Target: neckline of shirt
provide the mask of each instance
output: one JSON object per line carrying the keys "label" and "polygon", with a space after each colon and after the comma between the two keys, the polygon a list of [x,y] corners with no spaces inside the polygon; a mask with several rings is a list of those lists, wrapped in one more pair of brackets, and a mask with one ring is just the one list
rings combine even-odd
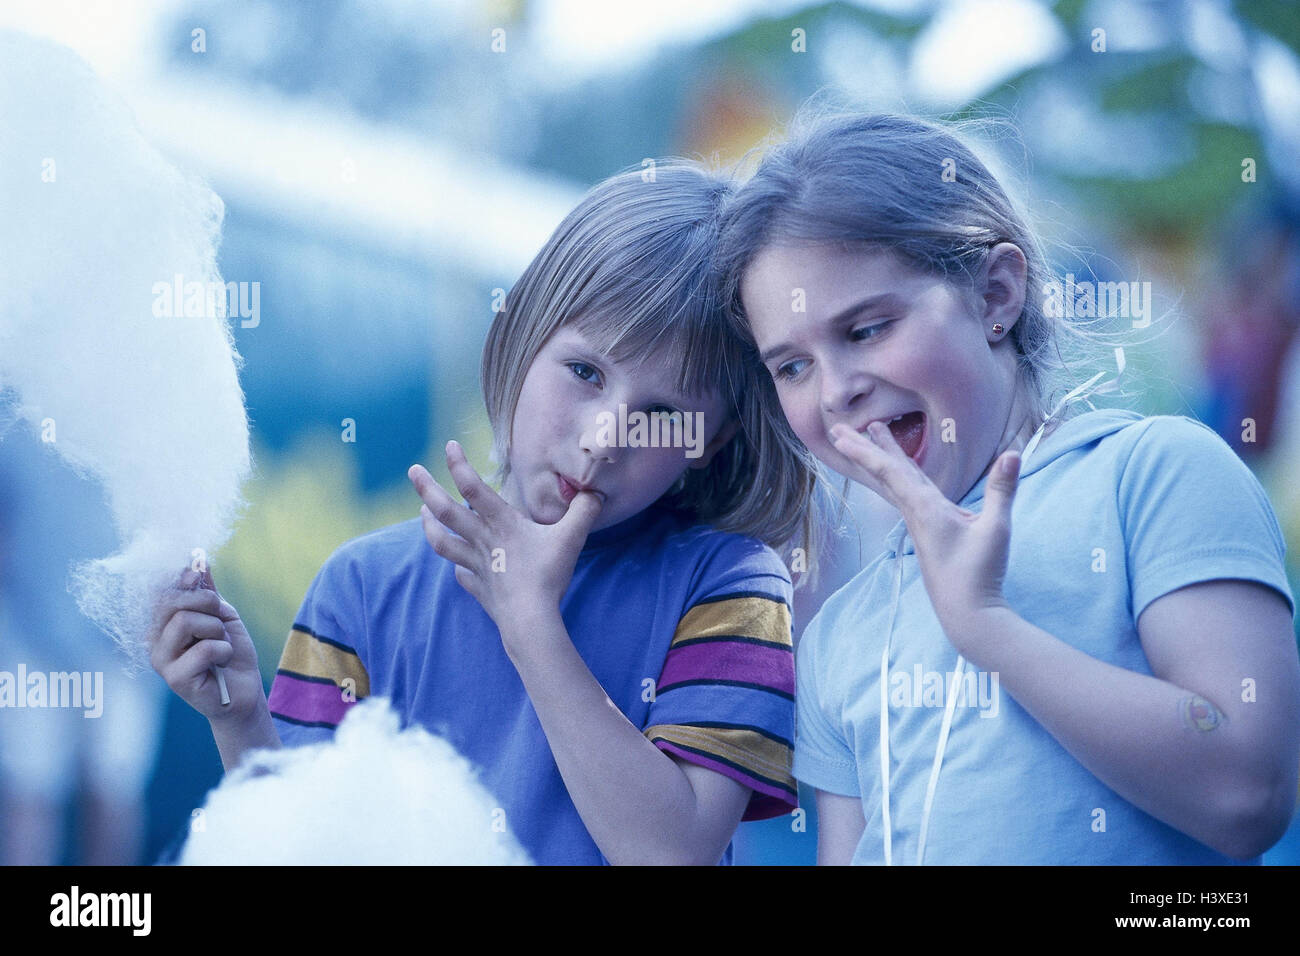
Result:
{"label": "neckline of shirt", "polygon": [[664,509],[652,504],[636,514],[614,525],[589,533],[582,550],[583,554],[604,548],[633,536],[646,528],[653,520],[662,520],[667,516]]}

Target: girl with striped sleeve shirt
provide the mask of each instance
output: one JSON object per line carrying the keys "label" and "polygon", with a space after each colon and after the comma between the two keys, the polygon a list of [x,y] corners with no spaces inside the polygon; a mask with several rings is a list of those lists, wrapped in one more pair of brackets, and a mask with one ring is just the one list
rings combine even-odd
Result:
{"label": "girl with striped sleeve shirt", "polygon": [[[332,555],[309,586],[267,701],[262,691],[253,647],[233,608],[187,573],[170,594],[155,642],[154,665],[180,695],[208,717],[227,769],[248,749],[328,738],[353,703],[370,695],[389,697],[404,719],[444,736],[474,763],[520,841],[538,863],[727,863],[739,820],[771,817],[797,806],[791,763],[794,692],[788,572],[772,548],[806,535],[814,469],[780,417],[766,413],[739,338],[725,329],[711,259],[727,184],[687,163],[661,163],[651,183],[637,169],[597,185],[558,228],[515,286],[489,332],[482,363],[483,389],[501,468],[499,493],[482,480],[455,441],[447,445],[448,470],[469,507],[461,506],[418,465],[408,473],[422,501],[421,517],[349,541]],[[224,666],[233,704],[222,708],[209,667]]]}

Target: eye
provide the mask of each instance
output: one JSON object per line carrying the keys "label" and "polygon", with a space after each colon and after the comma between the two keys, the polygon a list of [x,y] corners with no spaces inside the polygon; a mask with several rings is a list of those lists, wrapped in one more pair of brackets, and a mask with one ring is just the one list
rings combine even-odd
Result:
{"label": "eye", "polygon": [[586,363],[580,362],[568,362],[566,364],[577,378],[590,384],[600,385],[600,373],[596,368]]}
{"label": "eye", "polygon": [[895,320],[887,320],[870,326],[863,326],[853,329],[849,337],[854,341],[864,341],[878,338],[882,331]]}
{"label": "eye", "polygon": [[779,366],[773,374],[773,377],[778,380],[791,380],[799,375],[807,364],[809,360],[803,359],[789,361]]}
{"label": "eye", "polygon": [[647,414],[652,417],[669,417],[673,415],[679,415],[683,414],[676,409],[661,404],[655,405],[647,409]]}

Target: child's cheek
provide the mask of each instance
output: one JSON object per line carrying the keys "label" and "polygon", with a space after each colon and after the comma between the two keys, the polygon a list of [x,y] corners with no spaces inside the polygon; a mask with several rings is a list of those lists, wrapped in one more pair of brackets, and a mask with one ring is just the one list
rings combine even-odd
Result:
{"label": "child's cheek", "polygon": [[660,448],[648,447],[636,450],[636,458],[628,462],[631,466],[628,473],[642,489],[648,492],[658,485],[665,484],[671,485],[690,462],[682,448]]}
{"label": "child's cheek", "polygon": [[827,424],[823,419],[820,408],[810,389],[807,397],[802,397],[790,400],[785,410],[789,421],[798,438],[819,458],[824,460],[828,452],[833,454],[834,450],[827,433]]}
{"label": "child's cheek", "polygon": [[685,473],[690,462],[681,448],[654,448],[626,449],[627,461],[623,473],[626,478],[628,491],[646,507],[669,490],[679,477]]}

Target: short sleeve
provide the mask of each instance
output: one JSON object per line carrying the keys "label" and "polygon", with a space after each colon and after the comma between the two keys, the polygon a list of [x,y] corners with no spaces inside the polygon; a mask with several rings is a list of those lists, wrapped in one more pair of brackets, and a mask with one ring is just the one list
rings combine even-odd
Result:
{"label": "short sleeve", "polygon": [[861,796],[855,756],[837,723],[829,718],[826,711],[826,675],[819,669],[818,660],[826,616],[823,612],[815,615],[806,628],[799,644],[796,666],[796,742],[793,766],[795,777],[816,789],[847,796]]}
{"label": "short sleeve", "polygon": [[1157,598],[1188,585],[1216,579],[1242,579],[1267,585],[1282,595],[1294,613],[1295,605],[1284,570],[1285,542],[1265,490],[1247,466],[1219,436],[1203,424],[1181,416],[1158,416],[1148,419],[1125,464],[1119,484],[1119,504],[1128,563],[1134,620]]}
{"label": "short sleeve", "polygon": [[643,734],[661,750],[734,779],[754,791],[743,820],[766,819],[797,808],[797,787],[791,772],[794,722],[794,685],[790,577],[776,553],[754,540],[730,535],[728,545],[708,563],[703,583],[677,626],[656,687]]}
{"label": "short sleeve", "polygon": [[329,739],[349,709],[370,694],[370,680],[357,646],[363,633],[360,589],[341,550],[330,557],[310,585],[293,624],[274,678],[268,703],[273,721],[283,745],[296,746]]}

